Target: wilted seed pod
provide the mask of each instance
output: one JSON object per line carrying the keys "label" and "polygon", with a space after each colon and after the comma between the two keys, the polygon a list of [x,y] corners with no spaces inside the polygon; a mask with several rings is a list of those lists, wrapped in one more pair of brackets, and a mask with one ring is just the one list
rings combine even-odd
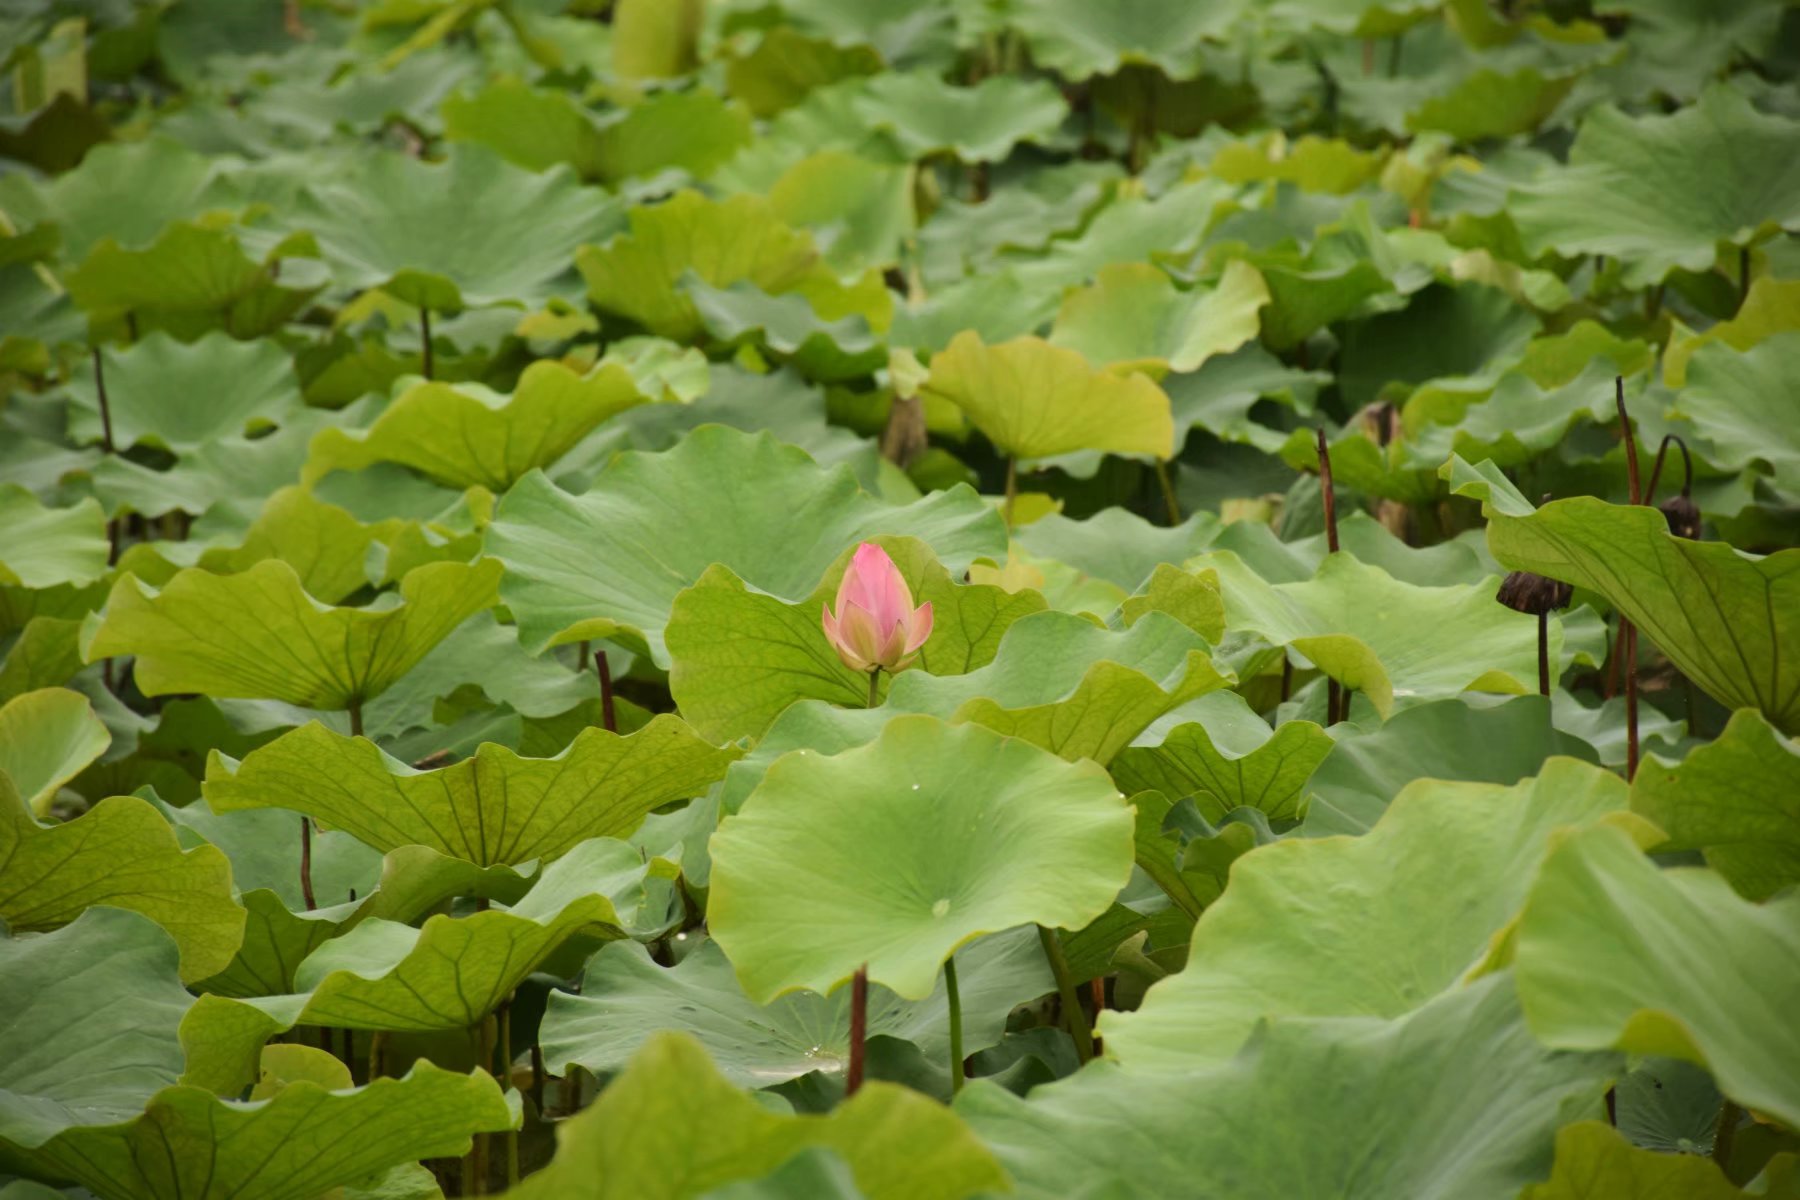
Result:
{"label": "wilted seed pod", "polygon": [[1505,578],[1497,594],[1498,602],[1520,613],[1539,615],[1567,607],[1572,599],[1572,585],[1529,572],[1515,570]]}
{"label": "wilted seed pod", "polygon": [[1679,494],[1660,504],[1659,508],[1665,517],[1670,531],[1675,536],[1697,541],[1701,531],[1701,514],[1696,504],[1685,494]]}

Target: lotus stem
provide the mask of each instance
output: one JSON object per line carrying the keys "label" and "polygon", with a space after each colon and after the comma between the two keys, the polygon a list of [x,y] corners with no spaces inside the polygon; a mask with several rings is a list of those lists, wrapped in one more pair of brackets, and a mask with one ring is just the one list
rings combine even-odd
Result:
{"label": "lotus stem", "polygon": [[1551,695],[1551,683],[1548,650],[1548,610],[1537,613],[1538,655],[1538,673],[1540,694],[1546,697]]}
{"label": "lotus stem", "polygon": [[1626,777],[1627,783],[1634,779],[1639,760],[1637,665],[1637,631],[1635,625],[1621,616],[1621,634],[1623,639],[1627,733],[1627,760]]}
{"label": "lotus stem", "polygon": [[1634,505],[1642,503],[1636,438],[1625,402],[1622,376],[1615,376],[1615,402],[1621,425],[1627,461],[1629,503]]}
{"label": "lotus stem", "polygon": [[959,1093],[965,1081],[962,1015],[958,982],[954,960],[954,951],[944,963],[944,974],[949,1020],[952,1095]]}
{"label": "lotus stem", "polygon": [[1164,502],[1170,528],[1181,525],[1182,517],[1178,496],[1175,489],[1173,479],[1166,461],[1160,459],[1155,462],[1155,471]]}
{"label": "lotus stem", "polygon": [[1739,293],[1739,305],[1740,311],[1747,299],[1751,285],[1751,254],[1749,245],[1740,248],[1739,264],[1740,270]]}
{"label": "lotus stem", "polygon": [[1081,1006],[1067,961],[1055,932],[1046,926],[1038,925],[1038,930],[1041,943],[1055,979],[1067,1029],[1075,1045],[1079,1062],[1084,1064],[1091,1060],[1094,1054],[1092,1033],[1085,1013]]}
{"label": "lotus stem", "polygon": [[605,729],[616,734],[618,730],[612,679],[607,655],[603,646],[594,649],[595,664],[601,690],[602,722]]}
{"label": "lotus stem", "polygon": [[308,912],[317,908],[311,879],[312,833],[310,818],[303,815],[301,819],[301,845],[299,875],[301,888],[305,908]]}
{"label": "lotus stem", "polygon": [[93,346],[91,352],[97,399],[102,426],[102,443],[104,452],[109,455],[116,452],[108,397],[105,381],[101,351],[98,346]]}
{"label": "lotus stem", "polygon": [[1402,34],[1396,33],[1390,41],[1386,69],[1386,74],[1389,79],[1396,77],[1399,71],[1403,38]]}
{"label": "lotus stem", "polygon": [[363,737],[364,731],[362,701],[359,697],[349,701],[347,709],[352,737]]}
{"label": "lotus stem", "polygon": [[1684,463],[1684,479],[1680,495],[1687,498],[1691,492],[1693,473],[1691,454],[1684,439],[1675,434],[1668,434],[1663,437],[1647,484],[1644,489],[1643,504],[1653,504],[1667,452],[1671,443],[1675,444],[1680,450]]}
{"label": "lotus stem", "polygon": [[1017,483],[1016,476],[1016,460],[1009,456],[1007,464],[1002,515],[1009,535],[1013,527]]}
{"label": "lotus stem", "polygon": [[860,1089],[864,1079],[868,984],[866,964],[857,969],[852,980],[849,1056],[846,1075],[845,1090],[846,1098],[853,1097]]}
{"label": "lotus stem", "polygon": [[872,709],[879,706],[879,679],[881,670],[878,666],[868,671],[869,679],[869,684],[866,708]]}
{"label": "lotus stem", "polygon": [[430,380],[434,378],[434,355],[433,351],[430,312],[428,308],[422,305],[420,309],[422,348],[422,374],[425,379]]}
{"label": "lotus stem", "polygon": [[1717,1123],[1711,1155],[1712,1160],[1723,1170],[1727,1168],[1735,1138],[1736,1129],[1743,1111],[1734,1103],[1728,1099],[1723,1102]]}
{"label": "lotus stem", "polygon": [[1329,449],[1323,427],[1317,431],[1317,442],[1323,510],[1326,528],[1328,549],[1329,553],[1338,553],[1339,544],[1335,508],[1334,484]]}
{"label": "lotus stem", "polygon": [[[510,997],[499,1009],[496,1018],[499,1031],[500,1053],[500,1072],[499,1081],[503,1091],[510,1086],[513,1057],[512,1050],[510,1013],[512,1001]],[[509,1188],[516,1187],[519,1181],[519,1131],[509,1126],[505,1132],[507,1179]]]}
{"label": "lotus stem", "polygon": [[530,1050],[532,1072],[531,1099],[541,1119],[544,1115],[544,1095],[546,1076],[545,1064],[540,1044],[534,1041]]}

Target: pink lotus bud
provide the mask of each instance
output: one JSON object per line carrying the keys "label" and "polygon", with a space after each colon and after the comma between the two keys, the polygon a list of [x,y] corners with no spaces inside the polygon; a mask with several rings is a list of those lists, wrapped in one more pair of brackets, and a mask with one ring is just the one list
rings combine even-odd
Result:
{"label": "pink lotus bud", "polygon": [[893,673],[908,667],[932,630],[932,607],[929,602],[914,608],[911,592],[903,576],[886,552],[872,543],[863,543],[858,547],[836,593],[836,614],[828,604],[821,613],[824,633],[845,664],[855,671],[886,670]]}

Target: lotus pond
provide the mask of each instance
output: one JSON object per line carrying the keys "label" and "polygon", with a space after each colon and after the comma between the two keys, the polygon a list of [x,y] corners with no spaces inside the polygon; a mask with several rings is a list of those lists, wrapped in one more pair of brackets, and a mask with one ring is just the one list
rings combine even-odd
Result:
{"label": "lotus pond", "polygon": [[0,0],[0,1200],[403,1200],[501,1194],[521,1200],[1720,1200],[1800,1196],[1800,6],[1757,0]]}

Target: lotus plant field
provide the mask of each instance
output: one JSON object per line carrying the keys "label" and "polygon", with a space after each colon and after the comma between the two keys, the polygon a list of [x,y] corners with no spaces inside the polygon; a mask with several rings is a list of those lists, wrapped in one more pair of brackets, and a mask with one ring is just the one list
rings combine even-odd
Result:
{"label": "lotus plant field", "polygon": [[1783,0],[0,0],[0,715],[0,1200],[699,1200],[1800,1200],[1800,8]]}

